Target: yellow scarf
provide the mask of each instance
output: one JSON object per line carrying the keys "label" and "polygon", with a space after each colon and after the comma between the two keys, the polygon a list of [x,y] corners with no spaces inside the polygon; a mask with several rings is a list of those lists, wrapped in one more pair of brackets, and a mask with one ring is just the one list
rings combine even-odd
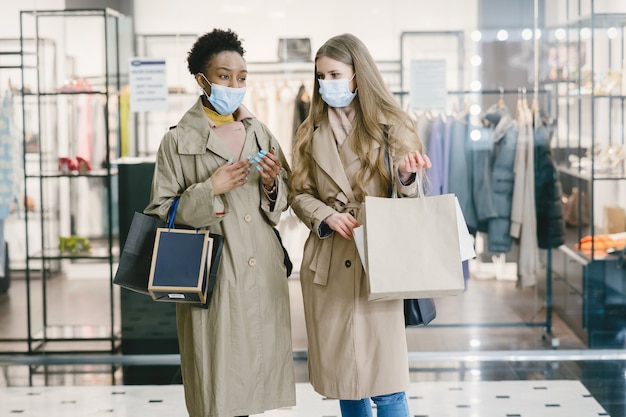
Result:
{"label": "yellow scarf", "polygon": [[207,116],[208,117],[214,122],[216,126],[219,126],[234,122],[234,114],[222,115],[211,109],[210,108],[204,107],[204,111]]}

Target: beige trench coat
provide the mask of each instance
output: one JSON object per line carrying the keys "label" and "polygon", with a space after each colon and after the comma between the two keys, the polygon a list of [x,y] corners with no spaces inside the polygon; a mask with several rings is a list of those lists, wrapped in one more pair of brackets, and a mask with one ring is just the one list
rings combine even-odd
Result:
{"label": "beige trench coat", "polygon": [[[144,213],[156,215],[164,221],[174,196],[181,195],[175,223],[209,230],[224,236],[225,244],[212,299],[208,310],[184,304],[177,304],[176,313],[182,372],[187,409],[191,417],[227,417],[256,414],[268,410],[295,404],[295,383],[292,351],[289,295],[282,249],[271,227],[277,223],[287,206],[287,184],[288,168],[278,142],[264,125],[251,119],[252,115],[242,105],[236,113],[240,122],[212,129],[201,105],[199,101],[185,114],[177,126],[165,134],[158,151],[150,203]],[[255,154],[261,149],[268,150],[274,145],[281,156],[284,168],[279,176],[278,195],[274,210],[270,212],[269,201],[262,190],[259,176],[254,168],[249,174],[247,184],[220,196],[214,196],[209,178],[215,170],[233,156],[216,132],[227,132],[221,129],[243,128],[247,131],[241,159]]]}
{"label": "beige trench coat", "polygon": [[[309,378],[315,390],[325,396],[342,399],[358,399],[407,390],[409,382],[408,356],[403,311],[403,302],[399,300],[367,302],[366,277],[354,241],[345,239],[322,223],[323,219],[336,212],[353,211],[357,218],[360,204],[355,203],[356,177],[360,163],[347,141],[338,152],[331,129],[326,121],[313,134],[312,155],[314,160],[313,185],[314,195],[302,194],[291,196],[290,203],[296,214],[311,231],[305,245],[300,275],[307,329]],[[398,193],[401,197],[417,196],[417,185],[403,186],[395,174]],[[386,195],[383,185],[378,181],[372,181],[367,185],[367,195]],[[385,151],[379,147],[373,150],[372,158]]]}

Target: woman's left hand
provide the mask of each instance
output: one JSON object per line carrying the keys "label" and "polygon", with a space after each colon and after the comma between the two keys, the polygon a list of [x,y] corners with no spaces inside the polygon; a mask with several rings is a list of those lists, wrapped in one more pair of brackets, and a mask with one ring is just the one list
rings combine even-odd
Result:
{"label": "woman's left hand", "polygon": [[257,168],[263,184],[267,188],[271,188],[273,185],[277,176],[280,172],[282,165],[276,154],[276,150],[272,147],[269,153],[265,153],[262,158],[259,158]]}
{"label": "woman's left hand", "polygon": [[423,169],[427,169],[432,166],[431,162],[427,155],[421,154],[417,151],[411,151],[399,162],[398,166],[398,170],[400,178],[403,183],[409,181],[411,177],[411,175],[416,173]]}

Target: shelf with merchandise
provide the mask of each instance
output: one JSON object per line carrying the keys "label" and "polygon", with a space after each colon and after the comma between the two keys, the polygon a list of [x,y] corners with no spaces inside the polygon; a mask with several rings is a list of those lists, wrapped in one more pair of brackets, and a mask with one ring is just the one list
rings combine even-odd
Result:
{"label": "shelf with merchandise", "polygon": [[76,171],[68,172],[64,172],[57,170],[43,171],[39,174],[32,174],[34,175],[27,174],[26,178],[74,178],[82,177],[89,178],[108,178],[117,175],[117,169],[107,169],[103,168],[101,169],[95,169],[88,172],[82,172]]}
{"label": "shelf with merchandise", "polygon": [[[29,322],[28,351],[53,351],[55,346],[71,346],[63,342],[82,342],[75,346],[99,342],[93,352],[115,352],[119,347],[119,319],[115,310],[119,295],[112,284],[114,270],[119,254],[117,218],[117,169],[111,162],[119,157],[120,137],[120,94],[128,79],[128,70],[125,64],[133,54],[132,19],[108,8],[40,10],[21,10],[20,19],[22,77],[29,85],[20,92],[24,116],[24,145],[28,136],[36,137],[36,141],[25,149],[24,192],[37,196],[38,212],[49,214],[37,216],[29,215],[25,224],[27,235],[36,229],[42,238],[26,244],[26,285],[31,286],[34,279],[43,281],[42,295],[29,297],[27,303]],[[80,337],[68,336],[63,332],[54,332],[49,329],[72,327],[71,318],[48,313],[61,308],[57,299],[48,295],[47,281],[56,276],[66,276],[71,270],[78,278],[89,278],[95,270],[102,276],[91,280],[101,293],[104,315],[85,327],[103,329],[98,336],[82,333]],[[84,263],[87,269],[75,269]]]}
{"label": "shelf with merchandise", "polygon": [[[592,347],[613,347],[618,345],[618,332],[626,325],[625,321],[615,323],[608,319],[610,313],[606,298],[618,281],[626,280],[626,273],[619,267],[620,253],[626,245],[625,235],[614,229],[609,209],[626,207],[626,13],[595,13],[596,2],[578,0],[553,9],[563,12],[562,24],[554,23],[543,31],[542,50],[547,54],[544,85],[552,91],[554,117],[558,120],[552,145],[560,181],[563,189],[564,217],[566,225],[565,244],[560,248],[551,267],[555,277],[555,311]],[[620,304],[626,308],[626,290],[618,294]]]}
{"label": "shelf with merchandise", "polygon": [[87,247],[83,249],[78,249],[74,250],[70,249],[61,249],[58,247],[45,248],[43,252],[39,251],[34,252],[28,255],[33,259],[47,259],[56,260],[67,259],[76,260],[80,259],[84,260],[107,261],[111,260],[116,263],[119,259],[119,246],[114,246],[112,250],[108,248],[108,246],[106,242],[84,238],[81,238],[89,242]]}

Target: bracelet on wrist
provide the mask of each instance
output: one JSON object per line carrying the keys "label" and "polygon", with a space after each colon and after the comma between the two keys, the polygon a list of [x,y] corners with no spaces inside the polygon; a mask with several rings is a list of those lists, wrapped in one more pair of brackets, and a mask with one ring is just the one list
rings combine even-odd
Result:
{"label": "bracelet on wrist", "polygon": [[275,181],[270,189],[269,189],[263,184],[262,186],[264,193],[270,202],[274,202],[276,201],[277,189],[277,185]]}
{"label": "bracelet on wrist", "polygon": [[272,194],[276,193],[277,189],[277,185],[275,180],[269,188],[264,184],[263,183],[263,188],[266,193]]}

